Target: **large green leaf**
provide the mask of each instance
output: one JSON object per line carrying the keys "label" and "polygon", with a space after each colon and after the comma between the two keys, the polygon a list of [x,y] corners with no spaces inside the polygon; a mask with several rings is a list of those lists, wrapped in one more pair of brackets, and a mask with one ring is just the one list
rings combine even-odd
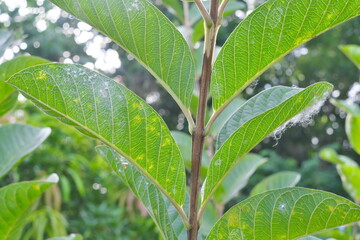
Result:
{"label": "large green leaf", "polygon": [[214,200],[218,203],[226,203],[233,198],[236,197],[240,190],[246,186],[250,177],[252,176],[256,169],[266,162],[267,160],[261,156],[256,154],[246,154],[243,158],[226,177],[219,187],[217,189],[214,195]]}
{"label": "large green leaf", "polygon": [[300,188],[284,188],[256,195],[232,207],[216,224],[207,238],[208,240],[215,239],[228,239],[239,240],[244,239],[248,240],[253,239],[266,240],[275,239],[280,240],[297,239],[321,231],[358,221],[360,221],[360,207],[345,198],[329,193],[323,191]]}
{"label": "large green leaf", "polygon": [[252,190],[250,194],[251,196],[268,191],[286,187],[293,187],[300,181],[301,177],[301,175],[295,172],[285,171],[281,172],[279,172],[270,176],[265,178],[255,186]]}
{"label": "large green leaf", "polygon": [[359,70],[360,68],[360,46],[358,45],[343,45],[339,47],[346,56],[356,65]]}
{"label": "large green leaf", "polygon": [[306,119],[308,114],[313,115],[314,107],[313,105],[323,99],[325,95],[329,93],[332,89],[332,85],[328,83],[318,83],[310,86],[291,97],[277,106],[251,119],[244,124],[231,135],[228,139],[216,153],[210,164],[207,177],[203,187],[204,193],[203,199],[204,205],[208,201],[212,194],[226,176],[242,158],[248,152],[267,136],[285,123],[292,124]]}
{"label": "large green leaf", "polygon": [[83,21],[93,26],[97,29],[102,32],[130,53],[154,75],[177,102],[185,113],[189,113],[187,109],[190,105],[195,79],[195,64],[190,49],[182,35],[170,21],[154,6],[146,0],[50,0],[56,5]]}
{"label": "large green leaf", "polygon": [[33,127],[28,125],[12,124],[8,124],[0,127],[0,178],[8,172],[21,158],[35,149],[50,135],[51,129],[49,128],[41,128]]}
{"label": "large green leaf", "polygon": [[360,115],[358,116],[353,116],[352,114],[348,114],[346,118],[346,123],[345,128],[347,136],[354,150],[359,154],[360,154]]}
{"label": "large green leaf", "polygon": [[166,199],[154,184],[150,182],[146,176],[145,176],[123,157],[107,146],[100,146],[96,148],[103,157],[111,166],[116,173],[122,180],[132,191],[135,195],[144,205],[150,215],[158,227],[164,239],[178,239],[178,236],[185,230],[183,224],[179,224],[179,214],[175,211],[171,211],[172,206],[168,199]]}
{"label": "large green leaf", "polygon": [[18,57],[4,63],[0,65],[0,117],[13,108],[17,100],[18,94],[14,88],[9,85],[4,83],[4,81],[8,80],[12,75],[21,70],[28,67],[44,63],[48,63],[48,61],[44,59],[36,57],[26,56],[21,56],[23,57]]}
{"label": "large green leaf", "polygon": [[360,203],[360,168],[356,166],[352,166],[341,164],[343,165],[337,165],[337,169],[341,178],[343,185],[344,188],[349,194],[356,202]]}
{"label": "large green leaf", "polygon": [[27,216],[31,212],[34,202],[40,197],[43,192],[51,186],[58,181],[58,176],[54,174],[49,177],[47,181],[39,181],[23,182],[9,185],[0,189],[0,240],[16,240],[21,232]]}
{"label": "large green leaf", "polygon": [[227,104],[237,95],[274,63],[282,57],[297,47],[323,32],[360,14],[360,0],[305,0],[301,1],[295,0],[269,0],[254,11],[244,20],[239,25],[230,36],[219,54],[214,65],[211,86],[211,94],[213,97],[213,108],[217,110]]}
{"label": "large green leaf", "polygon": [[[236,110],[223,126],[219,132],[216,144],[217,149],[221,147],[224,142],[242,125],[249,120],[277,106],[291,97],[296,94],[302,91],[304,89],[278,86],[263,91],[256,95],[250,99]],[[231,103],[229,106],[233,105]],[[227,107],[226,109],[222,112],[226,111]]]}
{"label": "large green leaf", "polygon": [[185,169],[181,154],[163,119],[145,102],[125,87],[105,76],[78,65],[56,64],[46,64],[29,68],[15,75],[8,82],[18,88],[23,95],[28,98],[50,115],[56,117],[60,120],[77,128],[82,132],[100,140],[117,151],[131,162],[144,174],[148,177],[173,201],[181,205],[185,202]]}

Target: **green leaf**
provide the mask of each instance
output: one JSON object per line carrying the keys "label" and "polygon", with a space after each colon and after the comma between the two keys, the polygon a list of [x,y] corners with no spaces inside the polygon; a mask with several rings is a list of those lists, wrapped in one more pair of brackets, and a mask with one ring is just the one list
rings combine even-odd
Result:
{"label": "green leaf", "polygon": [[317,232],[360,221],[360,207],[345,198],[329,193],[323,191],[300,188],[285,188],[274,190],[253,196],[231,208],[217,223],[212,230],[207,238],[208,240],[215,239],[231,239],[235,240],[246,239],[259,239],[263,240],[274,239],[295,239],[312,234]]}
{"label": "green leaf", "polygon": [[4,83],[0,82],[0,117],[1,117],[11,110],[16,104],[18,98],[18,94],[11,86],[7,85]]}
{"label": "green leaf", "polygon": [[360,168],[356,166],[342,165],[337,165],[337,169],[342,181],[344,189],[348,192],[351,197],[357,202],[360,202],[360,184],[359,186],[360,180]]}
{"label": "green leaf", "polygon": [[346,123],[345,128],[347,136],[354,150],[359,154],[360,154],[360,115],[358,116],[353,116],[352,114],[348,114],[346,118]]}
{"label": "green leaf", "polygon": [[291,51],[325,31],[360,14],[360,0],[324,0],[320,1],[304,0],[300,2],[296,0],[269,0],[264,3],[243,20],[230,36],[224,45],[215,62],[213,71],[210,91],[213,98],[213,108],[216,110],[222,109],[226,105],[260,75],[274,63]]}
{"label": "green leaf", "polygon": [[259,155],[255,154],[246,154],[243,158],[226,177],[216,191],[214,195],[214,200],[218,203],[226,203],[232,199],[232,198],[236,197],[240,190],[246,186],[250,177],[251,177],[258,167],[259,167],[267,161],[267,159],[263,158]]}
{"label": "green leaf", "polygon": [[33,127],[28,125],[12,124],[7,124],[0,127],[0,178],[6,174],[20,159],[35,149],[50,135],[51,129],[49,128],[41,128]]}
{"label": "green leaf", "polygon": [[190,105],[195,79],[195,63],[190,49],[182,35],[170,21],[154,6],[148,0],[80,0],[76,1],[68,0],[50,0],[55,4],[66,11],[83,21],[91,25],[109,37],[123,48],[130,53],[156,77],[163,86],[172,96],[186,114],[190,111],[186,110]]}
{"label": "green leaf", "polygon": [[[144,205],[150,215],[158,227],[164,239],[178,239],[177,237],[185,229],[183,224],[178,225],[179,218],[180,218],[176,211],[172,211],[172,206],[168,199],[164,197],[155,185],[149,181],[149,179],[139,171],[123,157],[110,148],[105,146],[98,146],[97,150],[110,165],[116,173],[122,180],[132,191],[135,195]],[[173,224],[177,227],[175,229]]]}
{"label": "green leaf", "polygon": [[48,188],[58,181],[58,176],[55,174],[49,177],[47,181],[38,181],[24,182],[12,184],[7,186],[0,189],[0,240],[13,240],[18,239],[19,235],[23,228],[26,218],[31,211],[34,203],[41,195]]}
{"label": "green leaf", "polygon": [[343,45],[339,46],[340,50],[356,65],[359,70],[360,68],[360,46],[356,45]]}
{"label": "green leaf", "polygon": [[13,87],[3,82],[9,79],[12,75],[21,70],[28,67],[44,63],[48,63],[48,61],[44,59],[36,57],[24,56],[22,57],[18,57],[4,63],[0,65],[0,117],[9,111],[13,108],[17,101],[18,93]]}
{"label": "green leaf", "polygon": [[352,166],[358,166],[358,165],[355,161],[350,158],[349,157],[337,154],[336,151],[330,148],[325,148],[320,151],[319,155],[322,159],[335,164],[342,164]]}
{"label": "green leaf", "polygon": [[185,169],[181,154],[170,132],[162,118],[145,102],[125,87],[105,76],[78,65],[56,64],[46,64],[25,69],[11,78],[8,82],[18,88],[23,95],[31,100],[48,114],[55,117],[67,124],[72,125],[82,132],[100,140],[117,151],[121,155],[125,157],[153,182],[173,201],[180,205],[184,204],[185,194]]}
{"label": "green leaf", "polygon": [[220,130],[222,129],[229,119],[234,113],[237,109],[244,104],[245,100],[241,98],[235,98],[221,113],[216,119],[212,125],[210,129],[210,134],[214,135],[214,136],[219,134]]}
{"label": "green leaf", "polygon": [[203,198],[203,205],[207,202],[213,193],[226,176],[246,154],[267,136],[285,123],[292,125],[299,121],[306,121],[307,118],[315,113],[318,109],[319,103],[316,107],[312,106],[317,102],[322,104],[325,95],[327,95],[332,89],[332,85],[328,83],[318,83],[310,86],[273,108],[249,120],[233,133],[229,138],[215,154],[210,164],[205,184],[203,186],[204,193]]}
{"label": "green leaf", "polygon": [[178,18],[182,19],[184,18],[183,7],[181,3],[177,0],[162,0],[162,2],[166,5],[170,7],[176,12]]}
{"label": "green leaf", "polygon": [[[216,145],[217,149],[221,147],[226,140],[240,127],[246,122],[251,119],[277,106],[283,102],[287,100],[294,95],[302,91],[304,89],[278,86],[263,91],[256,95],[250,99],[245,103],[239,107],[236,111],[237,112],[233,111],[233,115],[228,119],[219,132]],[[228,105],[231,106],[232,102]],[[225,109],[223,112],[227,110]]]}
{"label": "green leaf", "polygon": [[353,103],[350,103],[346,101],[342,100],[330,99],[330,102],[335,106],[338,108],[343,110],[344,111],[348,114],[350,114],[354,116],[360,116],[360,108],[357,104]]}
{"label": "green leaf", "polygon": [[250,194],[250,196],[251,196],[268,191],[286,187],[293,187],[300,181],[301,177],[301,175],[295,172],[287,171],[282,171],[284,172],[279,172],[268,177],[267,177],[257,184],[252,190]]}

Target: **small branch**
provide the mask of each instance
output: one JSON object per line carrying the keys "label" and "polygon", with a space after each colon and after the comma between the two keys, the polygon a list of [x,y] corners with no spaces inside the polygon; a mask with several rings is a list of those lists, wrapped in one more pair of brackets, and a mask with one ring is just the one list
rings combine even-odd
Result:
{"label": "small branch", "polygon": [[195,0],[195,2],[205,22],[207,27],[211,27],[213,24],[212,18],[210,17],[209,13],[206,8],[202,2],[202,0]]}
{"label": "small branch", "polygon": [[218,14],[219,17],[222,18],[224,13],[224,11],[229,1],[230,0],[223,0],[219,7]]}

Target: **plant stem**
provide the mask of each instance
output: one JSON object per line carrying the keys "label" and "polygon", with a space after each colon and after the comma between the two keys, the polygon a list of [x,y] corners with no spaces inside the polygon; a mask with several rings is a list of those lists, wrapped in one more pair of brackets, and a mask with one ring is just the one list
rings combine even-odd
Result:
{"label": "plant stem", "polygon": [[199,225],[198,220],[198,204],[200,188],[200,172],[205,133],[204,135],[205,127],[205,118],[207,106],[207,99],[212,69],[213,54],[215,49],[217,33],[220,25],[218,18],[218,8],[219,0],[211,0],[210,13],[211,25],[207,20],[205,24],[205,35],[204,50],[202,70],[200,81],[199,96],[199,103],[198,108],[195,128],[192,134],[192,163],[190,181],[190,209],[189,218],[190,228],[188,231],[188,240],[196,240],[197,238]]}

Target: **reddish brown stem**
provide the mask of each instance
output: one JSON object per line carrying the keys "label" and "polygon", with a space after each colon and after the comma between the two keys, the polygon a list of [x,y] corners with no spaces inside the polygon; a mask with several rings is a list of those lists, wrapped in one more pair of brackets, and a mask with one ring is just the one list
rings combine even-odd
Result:
{"label": "reddish brown stem", "polygon": [[212,25],[205,24],[205,35],[204,52],[202,70],[200,81],[199,96],[199,103],[198,108],[195,128],[192,134],[192,163],[190,181],[190,209],[189,218],[190,228],[188,232],[188,240],[196,240],[197,238],[199,225],[198,220],[198,207],[200,187],[200,172],[205,133],[205,120],[207,105],[207,100],[210,81],[211,77],[213,56],[214,50],[216,43],[216,38],[219,25],[218,20],[218,0],[212,0],[210,8],[210,16],[212,20]]}

